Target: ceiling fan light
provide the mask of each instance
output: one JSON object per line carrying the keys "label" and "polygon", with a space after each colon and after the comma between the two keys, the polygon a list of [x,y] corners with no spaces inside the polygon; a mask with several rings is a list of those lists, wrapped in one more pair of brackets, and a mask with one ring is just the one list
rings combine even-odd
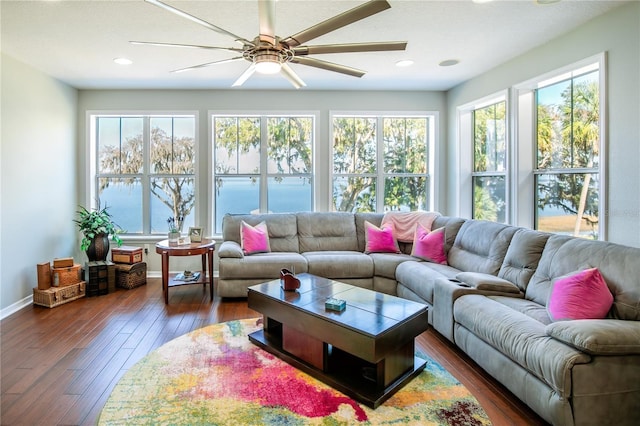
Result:
{"label": "ceiling fan light", "polygon": [[264,54],[257,55],[254,60],[255,69],[258,73],[265,74],[275,74],[280,72],[281,66],[280,58],[277,54],[263,53]]}

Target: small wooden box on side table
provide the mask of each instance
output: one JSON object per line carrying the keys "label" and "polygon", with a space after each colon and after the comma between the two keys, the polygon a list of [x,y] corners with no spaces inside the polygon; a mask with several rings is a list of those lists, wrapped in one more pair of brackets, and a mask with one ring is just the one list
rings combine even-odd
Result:
{"label": "small wooden box on side table", "polygon": [[[210,298],[213,302],[213,256],[215,249],[215,241],[203,238],[201,242],[195,242],[187,244],[177,245],[170,245],[168,240],[164,240],[156,243],[156,253],[161,254],[162,266],[162,275],[163,293],[166,305],[168,303],[168,293],[169,287],[182,285],[201,284],[205,287],[208,282],[210,289]],[[169,257],[174,256],[193,256],[196,255],[201,255],[202,265],[202,271],[198,280],[194,281],[185,281],[175,280],[175,274],[169,274]]]}

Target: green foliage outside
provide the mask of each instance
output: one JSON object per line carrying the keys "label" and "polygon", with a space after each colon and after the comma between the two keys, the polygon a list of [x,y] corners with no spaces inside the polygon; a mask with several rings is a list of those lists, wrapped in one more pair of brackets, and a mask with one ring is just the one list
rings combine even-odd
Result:
{"label": "green foliage outside", "polygon": [[594,72],[585,76],[562,82],[561,104],[546,104],[538,103],[538,116],[537,137],[538,145],[537,162],[538,170],[544,172],[537,176],[538,212],[543,211],[548,206],[559,209],[567,215],[575,218],[572,234],[576,236],[584,235],[583,224],[588,227],[590,238],[598,239],[599,195],[596,187],[598,176],[597,171],[599,156],[600,138],[599,119],[600,115],[598,73]]}
{"label": "green foliage outside", "polygon": [[[172,211],[172,217],[187,217],[192,211],[195,205],[194,175],[195,171],[195,140],[191,137],[172,137],[164,130],[158,127],[152,127],[150,138],[150,163],[151,173],[157,175],[151,178],[150,185],[151,194],[158,199]],[[113,175],[118,177],[100,178],[99,183],[100,192],[114,184],[134,185],[140,182],[139,174],[144,171],[144,162],[143,137],[141,133],[135,136],[124,138],[120,146],[112,145],[101,146],[99,152],[100,173]]]}

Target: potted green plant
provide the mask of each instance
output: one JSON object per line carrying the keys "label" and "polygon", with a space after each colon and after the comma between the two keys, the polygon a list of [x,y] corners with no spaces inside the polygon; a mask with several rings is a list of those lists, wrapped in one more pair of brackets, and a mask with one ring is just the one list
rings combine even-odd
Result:
{"label": "potted green plant", "polygon": [[78,218],[74,220],[83,235],[81,245],[81,249],[86,252],[90,261],[106,260],[109,249],[109,236],[119,246],[123,245],[119,234],[123,231],[113,220],[106,205],[102,208],[98,201],[98,208],[89,210],[80,205],[77,212]]}

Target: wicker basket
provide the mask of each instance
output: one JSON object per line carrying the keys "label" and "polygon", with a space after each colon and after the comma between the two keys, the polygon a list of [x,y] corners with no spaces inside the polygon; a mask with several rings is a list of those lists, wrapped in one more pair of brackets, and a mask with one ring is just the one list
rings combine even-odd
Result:
{"label": "wicker basket", "polygon": [[138,287],[146,284],[147,265],[145,261],[133,264],[115,264],[116,272],[116,285],[121,288],[130,289]]}
{"label": "wicker basket", "polygon": [[59,287],[66,286],[79,283],[81,280],[80,272],[81,264],[75,264],[70,267],[61,267],[63,268],[53,267],[52,270],[52,285],[55,287]]}
{"label": "wicker basket", "polygon": [[33,301],[34,305],[44,306],[51,308],[76,300],[85,296],[85,282],[82,281],[75,284],[69,285],[62,287],[52,287],[46,290],[42,290],[35,288],[33,290]]}

